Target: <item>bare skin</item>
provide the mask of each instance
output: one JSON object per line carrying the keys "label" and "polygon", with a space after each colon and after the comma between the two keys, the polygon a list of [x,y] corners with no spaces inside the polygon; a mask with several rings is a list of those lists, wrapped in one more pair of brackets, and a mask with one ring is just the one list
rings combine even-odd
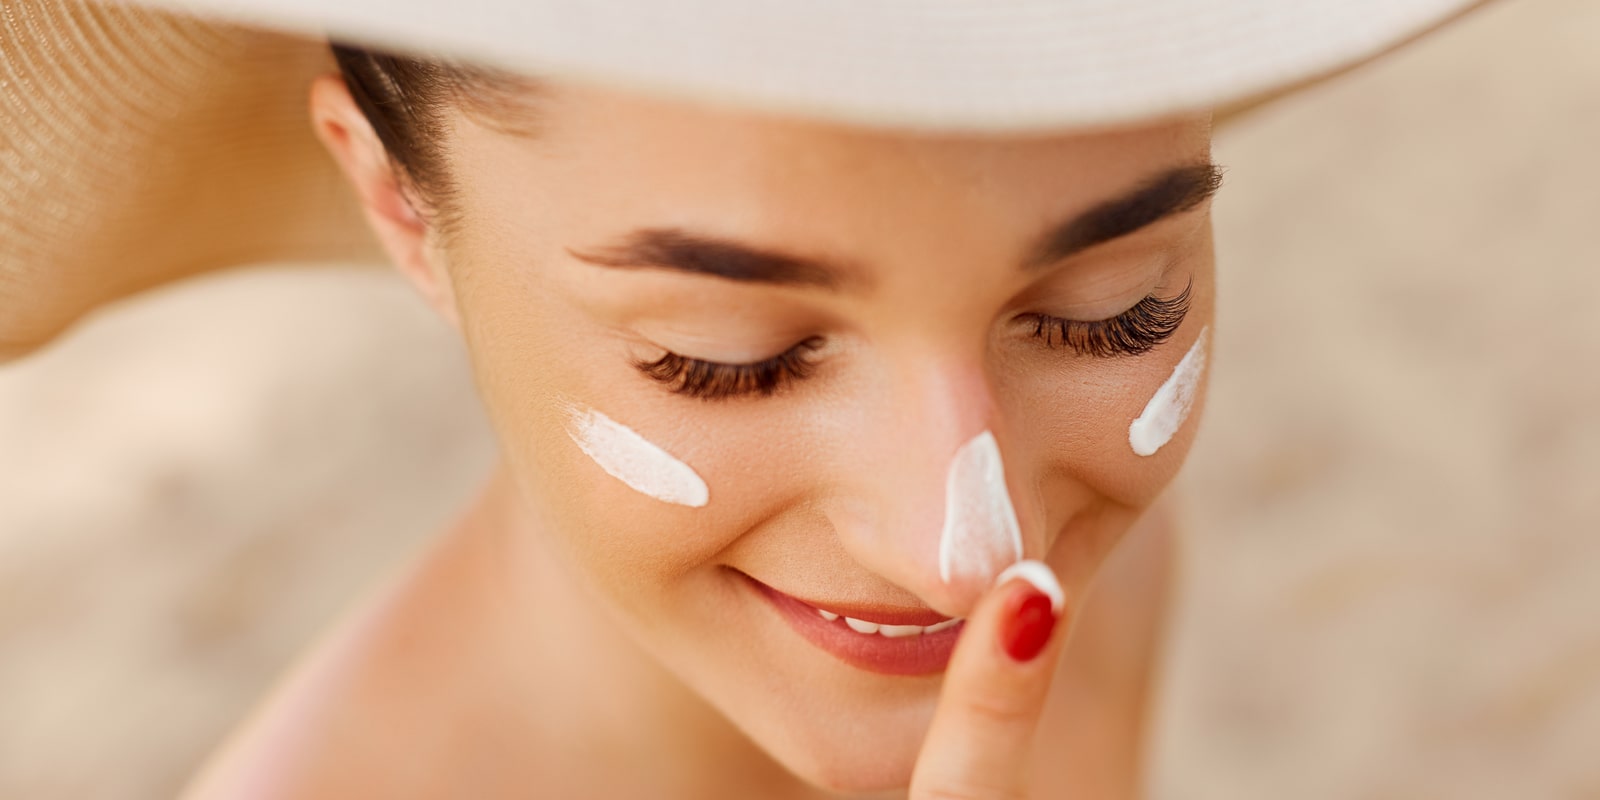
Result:
{"label": "bare skin", "polygon": [[[497,477],[463,521],[337,625],[214,756],[184,794],[187,798],[395,798],[560,796],[577,798],[838,797],[797,780],[678,682],[641,658],[605,621],[584,613],[585,603],[560,596],[573,588],[553,570],[543,575],[535,614],[509,613],[501,547],[515,526],[528,524],[503,477]],[[1139,797],[1144,741],[1174,566],[1174,531],[1171,509],[1163,503],[1139,521],[1107,562],[1077,619],[1041,717],[1031,760],[1034,798],[1110,799]],[[561,637],[534,664],[503,645],[532,636]],[[670,745],[689,738],[701,744],[688,759]],[[640,681],[650,688],[618,697],[611,692]],[[665,737],[652,719],[678,733]]]}
{"label": "bare skin", "polygon": [[[803,797],[840,795],[930,798],[1123,797],[1135,792],[1145,711],[1169,573],[1170,525],[1156,504],[1192,446],[1194,424],[1181,425],[1153,455],[1132,451],[1128,428],[1187,352],[1203,345],[1214,310],[1209,119],[1199,114],[1126,129],[1005,138],[865,129],[562,82],[537,90],[538,134],[529,139],[457,114],[448,135],[459,225],[447,235],[423,200],[402,190],[383,146],[336,76],[313,84],[314,128],[351,182],[380,245],[443,319],[460,332],[503,456],[499,471],[472,515],[335,632],[196,785],[196,796],[333,796]],[[669,502],[605,469],[569,428],[576,408],[604,411],[705,481],[705,505]],[[974,541],[1015,541],[1034,578],[1001,580],[1002,559],[948,575],[941,565],[947,497],[966,503],[985,491],[1015,511],[1016,539],[990,520]],[[959,633],[910,645],[941,660],[906,672],[855,664],[832,648],[906,651],[875,633],[780,611],[805,607],[960,623]],[[989,437],[1000,477],[977,490],[947,478],[962,445]],[[1026,600],[1061,599],[1027,658],[1006,648]]]}

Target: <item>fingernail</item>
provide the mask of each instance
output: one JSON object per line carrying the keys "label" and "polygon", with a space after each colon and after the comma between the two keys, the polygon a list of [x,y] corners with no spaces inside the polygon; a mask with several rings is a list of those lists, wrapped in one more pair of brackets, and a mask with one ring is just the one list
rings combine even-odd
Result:
{"label": "fingernail", "polygon": [[1010,657],[1019,662],[1031,661],[1041,653],[1049,641],[1065,599],[1058,582],[1047,566],[1037,561],[1021,561],[1011,566],[997,578],[997,583],[1002,585],[1012,577],[1020,577],[1029,584],[1028,588],[1014,596],[1008,603],[1008,612],[1000,627],[1001,645]]}
{"label": "fingernail", "polygon": [[1042,651],[1049,640],[1057,618],[1049,597],[1036,589],[1030,588],[1014,602],[1013,610],[1001,627],[1001,644],[1008,654],[1017,662],[1029,662]]}

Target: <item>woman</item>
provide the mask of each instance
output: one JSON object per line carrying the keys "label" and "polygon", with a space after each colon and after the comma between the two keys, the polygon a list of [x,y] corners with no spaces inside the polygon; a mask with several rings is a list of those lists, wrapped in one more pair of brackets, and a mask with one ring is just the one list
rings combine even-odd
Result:
{"label": "woman", "polygon": [[[1102,626],[1133,642],[1082,641],[1079,667],[1058,688],[1041,745],[1023,755],[1070,624],[1058,625],[1048,652],[1014,665],[989,641],[1006,628],[1004,601],[1037,588],[1004,586],[980,628],[980,597],[1016,554],[990,555],[991,521],[978,518],[953,571],[940,561],[946,521],[983,497],[950,468],[966,447],[997,449],[1025,558],[1044,560],[1062,580],[1069,623],[1101,561],[1177,472],[1195,429],[1153,400],[1173,376],[1198,401],[1204,357],[1214,286],[1208,199],[1217,186],[1204,114],[1113,133],[1017,139],[914,136],[685,104],[571,83],[469,90],[515,107],[459,111],[449,96],[419,102],[438,117],[406,118],[392,98],[370,96],[386,60],[346,50],[344,74],[319,77],[310,95],[315,128],[348,177],[388,255],[465,338],[505,461],[468,520],[364,619],[340,634],[279,697],[204,788],[254,783],[263,763],[292,795],[354,784],[435,796],[509,786],[554,787],[553,796],[784,796],[812,785],[847,792],[903,787],[914,771],[995,751],[956,787],[1016,786],[1033,769],[1046,795],[1079,796],[1086,785],[1130,787],[1151,640],[1166,570],[1149,563]],[[686,467],[687,489],[643,463],[611,468],[623,426]],[[1175,424],[1142,455],[1129,441],[1129,424],[1150,406]],[[942,706],[940,676],[957,640],[972,641],[966,695],[952,674]],[[944,750],[918,755],[936,707],[951,714]],[[1074,764],[1065,742],[1110,736],[1094,761]],[[866,632],[850,629],[849,619],[918,629]],[[1166,531],[1155,531],[1146,558],[1164,559]],[[1123,680],[1096,686],[1095,661]]]}
{"label": "woman", "polygon": [[311,82],[310,120],[385,253],[463,338],[502,450],[502,464],[470,513],[417,564],[323,642],[191,786],[191,797],[451,796],[728,797],[910,792],[917,797],[1113,797],[1135,792],[1142,713],[1169,574],[1170,525],[1156,504],[1188,452],[1203,399],[1215,289],[1209,209],[1221,172],[1210,160],[1211,113],[1194,104],[1097,124],[1008,131],[892,126],[651,92],[575,77],[539,77],[337,46],[339,70]]}

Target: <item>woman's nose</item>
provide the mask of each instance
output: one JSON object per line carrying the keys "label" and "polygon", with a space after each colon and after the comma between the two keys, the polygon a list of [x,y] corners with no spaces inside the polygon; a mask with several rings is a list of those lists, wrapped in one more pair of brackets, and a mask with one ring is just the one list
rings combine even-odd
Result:
{"label": "woman's nose", "polygon": [[946,584],[973,584],[964,589],[980,591],[1004,569],[1023,557],[1023,546],[1019,524],[1006,480],[1003,461],[996,438],[991,431],[985,430],[961,446],[952,457],[946,474],[943,518],[940,530],[938,555],[940,580]]}
{"label": "woman's nose", "polygon": [[1001,571],[1025,555],[1024,538],[1012,498],[992,397],[982,372],[947,370],[919,376],[917,396],[896,398],[894,420],[880,426],[879,433],[860,436],[845,498],[831,519],[847,551],[865,567],[914,594],[933,609],[950,616],[965,616]]}

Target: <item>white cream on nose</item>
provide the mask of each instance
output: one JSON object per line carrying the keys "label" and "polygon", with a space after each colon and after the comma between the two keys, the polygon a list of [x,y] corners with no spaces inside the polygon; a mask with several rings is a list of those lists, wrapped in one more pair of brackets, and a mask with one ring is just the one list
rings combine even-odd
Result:
{"label": "white cream on nose", "polygon": [[1182,426],[1191,411],[1198,386],[1206,365],[1207,358],[1205,349],[1210,329],[1203,328],[1193,345],[1168,378],[1149,401],[1140,416],[1129,427],[1129,443],[1134,452],[1141,456],[1153,455],[1170,440]]}
{"label": "white cream on nose", "polygon": [[665,502],[693,507],[704,507],[708,501],[708,488],[702,478],[691,468],[639,434],[596,410],[569,407],[567,432],[577,445],[606,472],[637,491]]}
{"label": "white cream on nose", "polygon": [[1022,557],[1022,543],[1018,521],[1007,489],[1002,459],[995,436],[986,430],[964,444],[956,451],[947,473],[945,514],[939,552],[940,578],[947,583],[963,578],[976,578],[985,583]]}

